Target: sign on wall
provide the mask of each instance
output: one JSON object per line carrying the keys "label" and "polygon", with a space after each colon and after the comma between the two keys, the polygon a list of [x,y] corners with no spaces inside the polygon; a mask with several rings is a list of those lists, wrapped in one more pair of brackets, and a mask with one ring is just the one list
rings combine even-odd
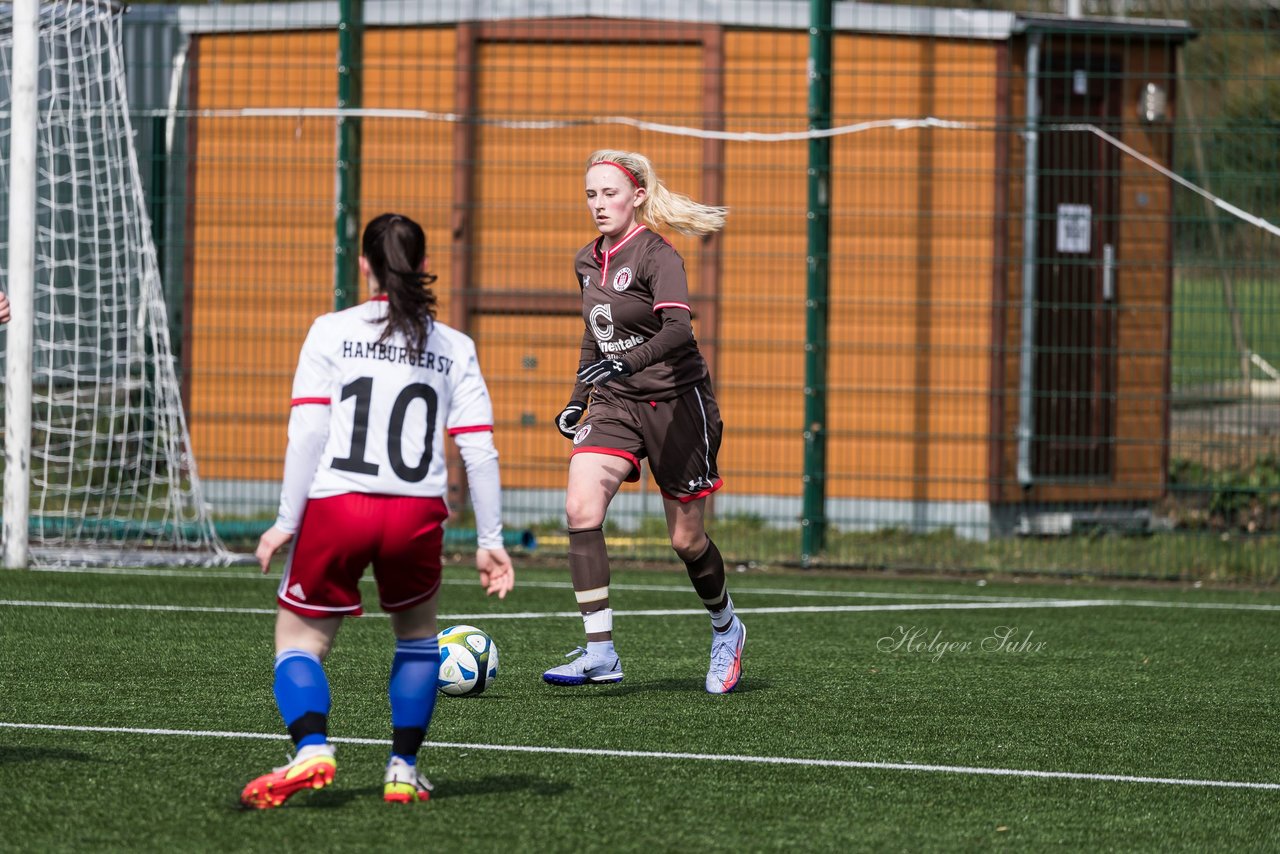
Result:
{"label": "sign on wall", "polygon": [[1079,204],[1059,204],[1057,208],[1056,252],[1062,254],[1068,253],[1089,254],[1091,250],[1091,206]]}

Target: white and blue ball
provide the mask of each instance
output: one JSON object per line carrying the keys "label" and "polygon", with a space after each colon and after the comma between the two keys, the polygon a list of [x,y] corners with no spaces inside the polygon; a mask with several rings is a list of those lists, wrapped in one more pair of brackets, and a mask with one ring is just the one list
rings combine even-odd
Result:
{"label": "white and blue ball", "polygon": [[473,696],[482,693],[498,675],[498,649],[492,638],[481,629],[468,625],[453,625],[439,632],[437,636],[440,652],[440,666],[437,683],[439,691],[450,696]]}

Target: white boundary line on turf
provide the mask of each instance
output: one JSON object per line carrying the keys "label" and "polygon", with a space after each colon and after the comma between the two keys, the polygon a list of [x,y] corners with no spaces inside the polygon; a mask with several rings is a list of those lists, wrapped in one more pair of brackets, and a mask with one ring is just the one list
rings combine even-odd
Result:
{"label": "white boundary line on turf", "polygon": [[[259,579],[278,583],[279,575],[264,576],[257,572],[210,571],[144,568],[77,567],[31,567],[28,571],[45,573],[94,574],[126,576],[147,576],[216,579]],[[1020,600],[1028,597],[973,594],[892,593],[861,591],[808,590],[790,588],[765,588],[743,587],[743,591],[772,595],[853,598],[927,599],[989,601]],[[681,584],[633,584],[624,582],[612,584],[610,589],[652,592],[672,592],[684,595],[692,591],[689,586]],[[524,587],[571,590],[573,586],[568,582],[518,580],[518,586]],[[441,584],[457,586],[474,586],[476,581],[457,578],[443,578]],[[361,583],[372,584],[375,580],[368,575],[361,577]]]}
{"label": "white boundary line on turf", "polygon": [[[943,773],[969,775],[1072,780],[1247,789],[1280,791],[1280,783],[1194,779],[1062,771],[1048,771],[965,766],[725,754],[705,754],[680,752],[458,743],[429,741],[424,745],[429,748],[620,758],[661,759],[835,768]],[[287,740],[288,735],[245,732],[179,730],[173,729],[85,726],[0,722],[0,728],[47,731],[260,740]],[[391,740],[347,737],[330,738],[335,743],[365,745],[389,745]]]}
{"label": "white boundary line on turf", "polygon": [[[864,612],[972,610],[1108,607],[1126,606],[1270,612],[1280,611],[1280,606],[1266,605],[1203,603],[1173,603],[1150,600],[1060,599],[1010,599],[1006,600],[971,602],[922,602],[864,605],[839,605],[833,604],[804,606],[736,607],[735,612],[743,614],[851,613]],[[22,600],[0,599],[0,607],[39,607],[96,610],[127,610],[184,613],[210,613],[264,615],[275,615],[276,608],[262,608],[130,603],[110,603],[45,600]],[[578,611],[524,612],[487,612],[439,614],[438,619],[448,621],[477,620],[502,620],[581,617]],[[705,614],[705,609],[637,609],[633,610],[614,610],[614,616],[676,616]],[[364,617],[380,618],[388,616],[380,611],[365,612]]]}
{"label": "white boundary line on turf", "polygon": [[[262,576],[259,572],[230,572],[143,568],[75,567],[30,567],[29,571],[46,573],[95,574],[126,576],[144,576],[213,579],[259,579],[278,583],[279,575]],[[890,593],[861,591],[806,590],[790,588],[760,588],[744,587],[744,591],[771,595],[846,598],[870,598],[987,601],[1021,600],[1028,597],[973,594]],[[680,584],[631,584],[626,582],[611,584],[611,589],[650,592],[672,592],[684,595],[692,591],[689,586]],[[537,581],[518,580],[519,587],[572,590],[571,582]],[[475,580],[443,578],[441,584],[456,586],[475,586]],[[375,580],[368,575],[361,577],[361,583],[373,584]]]}
{"label": "white boundary line on turf", "polygon": [[[735,592],[750,594],[827,598],[865,598],[985,601],[1016,601],[1028,598],[977,594],[959,594],[897,593],[858,591],[806,590],[795,588],[763,588],[743,586],[735,588]],[[654,592],[671,592],[689,595],[693,588],[687,584],[637,584],[623,582],[609,585],[611,590]],[[519,586],[549,589],[573,589],[570,582],[518,581]],[[443,583],[471,586],[475,584],[475,580],[445,579]]]}
{"label": "white boundary line on turf", "polygon": [[92,610],[124,610],[192,613],[248,614],[253,615],[273,615],[277,613],[277,609],[223,607],[128,603],[106,603],[39,600],[0,600],[0,607],[39,607]]}
{"label": "white boundary line on turf", "polygon": [[[827,598],[916,599],[931,601],[1014,602],[1045,601],[1044,598],[974,594],[923,593],[913,592],[897,593],[858,591],[806,590],[795,588],[756,588],[745,586],[734,590],[743,595],[751,594]],[[209,572],[137,568],[48,567],[32,567],[27,571],[84,574],[103,574],[129,576],[152,576],[194,578],[254,578],[278,584],[280,576],[263,576],[259,573]],[[1087,601],[1094,605],[1099,605],[1272,612],[1280,612],[1280,605],[1247,603],[1183,602],[1160,600],[1091,598]],[[609,585],[613,591],[669,592],[687,595],[692,589],[684,585],[632,584],[623,582]],[[570,582],[517,581],[518,587],[571,590]],[[448,578],[442,580],[443,585],[474,586],[475,580]],[[367,576],[361,581],[372,584],[374,579]]]}
{"label": "white boundary line on turf", "polygon": [[[1105,601],[1085,600],[1057,600],[1048,599],[1011,602],[967,602],[854,605],[781,606],[777,607],[739,607],[734,610],[741,614],[847,613],[856,612],[987,610],[1089,607],[1109,604]],[[39,600],[0,600],[0,607],[37,607],[93,610],[170,612],[175,613],[212,613],[266,615],[276,615],[276,609],[129,603],[104,603]],[[554,612],[488,612],[438,615],[438,621],[447,622],[474,620],[504,620],[558,618],[581,618],[578,611],[558,611]],[[614,617],[706,615],[706,609],[639,609],[635,610],[614,610]],[[365,617],[386,618],[386,613],[370,611]]]}

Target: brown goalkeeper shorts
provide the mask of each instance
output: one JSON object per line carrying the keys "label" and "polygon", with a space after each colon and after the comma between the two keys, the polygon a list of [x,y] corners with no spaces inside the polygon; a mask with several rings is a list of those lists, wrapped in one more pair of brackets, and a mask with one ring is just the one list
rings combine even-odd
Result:
{"label": "brown goalkeeper shorts", "polygon": [[708,380],[672,399],[657,401],[638,401],[618,396],[606,387],[594,390],[589,408],[573,439],[573,454],[592,453],[618,456],[629,460],[634,468],[626,480],[633,482],[639,479],[641,460],[647,458],[655,481],[665,498],[688,502],[707,496],[722,487],[716,460],[723,428],[718,408]]}

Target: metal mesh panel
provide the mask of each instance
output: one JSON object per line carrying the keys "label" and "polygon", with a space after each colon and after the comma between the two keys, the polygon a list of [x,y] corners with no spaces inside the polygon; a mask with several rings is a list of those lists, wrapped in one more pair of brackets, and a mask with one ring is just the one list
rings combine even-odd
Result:
{"label": "metal mesh panel", "polygon": [[[569,395],[582,325],[571,258],[595,233],[581,201],[585,156],[600,146],[644,151],[671,189],[732,209],[726,230],[710,239],[667,235],[687,261],[698,341],[710,361],[726,429],[711,532],[732,560],[920,569],[1046,571],[1115,576],[1273,579],[1280,566],[1280,298],[1277,294],[1276,14],[1263,6],[1183,3],[980,4],[980,8],[835,3],[830,38],[829,156],[820,212],[814,209],[810,3],[652,3],[634,20],[607,3],[499,3],[365,3],[358,107],[357,196],[338,200],[338,3],[141,8],[130,15],[130,76],[164,101],[134,105],[152,156],[142,171],[165,216],[157,220],[196,453],[224,529],[250,532],[273,515],[282,463],[289,384],[298,348],[312,317],[335,306],[335,210],[406,213],[426,226],[443,319],[473,334],[496,402],[508,526],[537,530],[543,551],[561,550],[567,445],[550,423]],[[611,549],[620,556],[669,556],[660,497],[645,472],[611,507]],[[814,215],[828,224],[824,255],[814,258]],[[826,409],[823,423],[805,423],[806,402],[818,396]],[[806,512],[805,496],[821,494],[821,513]],[[809,358],[826,367],[816,387]]]}

